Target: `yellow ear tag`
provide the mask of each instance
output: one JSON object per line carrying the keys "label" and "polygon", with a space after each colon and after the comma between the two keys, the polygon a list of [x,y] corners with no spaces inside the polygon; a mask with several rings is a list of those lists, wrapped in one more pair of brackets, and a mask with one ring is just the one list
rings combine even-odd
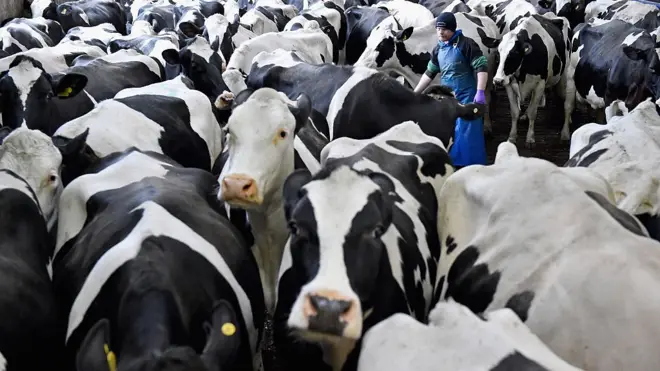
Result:
{"label": "yellow ear tag", "polygon": [[224,323],[221,328],[222,333],[227,336],[231,336],[235,334],[236,330],[236,329],[235,325],[229,322],[225,323]]}
{"label": "yellow ear tag", "polygon": [[67,9],[66,8],[62,10],[61,13],[61,14],[65,15],[67,13]]}
{"label": "yellow ear tag", "polygon": [[109,346],[106,344],[104,344],[104,349],[109,369],[109,371],[116,371],[116,357],[114,353],[115,352],[113,352],[109,350]]}
{"label": "yellow ear tag", "polygon": [[524,52],[528,52],[529,50],[529,49],[527,46],[524,50]]}
{"label": "yellow ear tag", "polygon": [[58,94],[59,97],[68,97],[72,92],[73,90],[70,86],[63,91]]}

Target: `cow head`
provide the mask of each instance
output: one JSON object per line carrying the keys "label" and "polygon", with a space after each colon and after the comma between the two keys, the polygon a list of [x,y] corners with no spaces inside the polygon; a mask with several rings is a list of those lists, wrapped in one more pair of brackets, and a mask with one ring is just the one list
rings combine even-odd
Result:
{"label": "cow head", "polygon": [[[397,57],[398,49],[405,49],[404,42],[410,38],[416,30],[411,27],[403,29],[394,16],[389,16],[382,21],[379,25],[375,27],[367,39],[366,47],[362,54],[354,65],[377,69],[393,69],[398,72],[402,72],[403,67]],[[422,68],[425,69],[428,59],[427,58]]]}
{"label": "cow head", "polygon": [[228,61],[235,49],[235,45],[232,38],[239,32],[240,24],[240,18],[237,13],[231,23],[224,15],[216,14],[206,19],[203,36],[211,42],[211,48],[217,52],[221,53],[225,61]]}
{"label": "cow head", "polygon": [[234,98],[232,113],[226,126],[228,158],[218,180],[220,187],[218,198],[234,206],[242,208],[267,208],[281,198],[281,188],[285,178],[294,170],[294,139],[297,132],[306,123],[311,111],[311,101],[303,94],[295,101],[291,101],[281,93],[269,88],[263,88],[255,91],[245,89]]}
{"label": "cow head", "polygon": [[660,43],[656,41],[656,37],[650,35],[645,32],[641,32],[636,34],[634,33],[630,35],[623,41],[622,46],[623,44],[622,50],[625,55],[632,60],[637,61],[645,61],[650,71],[656,75],[660,75],[660,60],[656,48],[660,47]]}
{"label": "cow head", "polygon": [[312,177],[307,171],[296,171],[287,178],[283,188],[285,213],[290,229],[289,251],[291,256],[291,268],[302,287],[290,309],[287,326],[310,341],[326,340],[333,342],[337,339],[356,340],[361,337],[365,319],[377,299],[380,268],[386,261],[385,245],[382,238],[392,223],[394,183],[384,174],[357,170],[341,165],[327,166]]}
{"label": "cow head", "polygon": [[54,20],[58,21],[57,10],[57,4],[52,0],[33,0],[30,4],[30,9],[33,17],[43,17],[46,19]]}
{"label": "cow head", "polygon": [[57,202],[62,189],[61,174],[62,156],[49,137],[41,131],[20,127],[12,131],[9,127],[3,127],[0,131],[0,168],[10,170],[23,178],[30,186],[34,192],[38,201],[49,229],[54,226],[57,215]]}
{"label": "cow head", "polygon": [[531,41],[528,36],[524,33],[517,34],[512,31],[504,35],[498,46],[498,51],[500,58],[496,73],[493,79],[494,83],[499,85],[503,84],[506,85],[511,82],[511,77],[518,71],[522,64],[524,59],[533,53],[533,47]]}
{"label": "cow head", "polygon": [[19,56],[13,60],[6,74],[0,80],[0,109],[4,125],[14,128],[25,125],[31,128],[42,128],[49,135],[48,124],[57,113],[57,106],[61,100],[72,98],[82,91],[87,83],[87,78],[83,75],[71,73],[62,76],[55,79],[45,72],[41,63],[28,56]]}
{"label": "cow head", "polygon": [[[557,12],[557,16],[568,18],[571,28],[575,28],[578,24],[584,22],[586,5],[591,1],[589,0],[556,0],[555,4]],[[543,6],[549,9],[551,5],[552,5],[552,1],[544,0],[545,3],[550,6]],[[541,2],[538,3],[541,5]]]}
{"label": "cow head", "polygon": [[171,49],[163,51],[162,56],[167,63],[174,65],[180,65],[182,69],[182,73],[192,81],[196,89],[207,95],[212,102],[224,91],[228,89],[222,78],[222,72],[226,65],[221,56],[212,49],[208,41],[202,37],[198,36],[188,40],[185,46],[179,51]]}
{"label": "cow head", "polygon": [[[115,371],[119,369],[123,371],[155,370],[170,371],[180,370],[193,371],[225,370],[231,369],[240,350],[241,342],[245,335],[234,309],[226,300],[219,300],[214,305],[209,320],[205,322],[202,330],[206,331],[207,339],[201,355],[197,354],[190,346],[167,346],[167,333],[174,330],[162,323],[152,327],[155,331],[160,331],[160,346],[146,351],[140,348],[130,349],[137,344],[145,344],[145,339],[138,338],[145,333],[125,329],[123,334],[124,339],[121,351],[122,357],[118,359],[112,348],[110,332],[110,322],[104,318],[98,321],[87,333],[76,355],[76,369],[80,371]],[[128,321],[141,318],[139,314],[131,313],[119,317]],[[146,308],[133,306],[131,307],[138,310]]]}
{"label": "cow head", "polygon": [[65,32],[74,27],[79,26],[90,26],[89,19],[82,8],[78,6],[71,2],[67,2],[57,6],[57,19],[60,23],[62,27]]}

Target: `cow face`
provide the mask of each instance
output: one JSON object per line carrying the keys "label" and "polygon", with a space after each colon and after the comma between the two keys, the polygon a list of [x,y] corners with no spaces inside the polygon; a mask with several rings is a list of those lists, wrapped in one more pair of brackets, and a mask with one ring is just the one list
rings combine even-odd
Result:
{"label": "cow face", "polygon": [[[190,346],[176,346],[163,349],[154,349],[139,355],[139,349],[123,349],[122,354],[129,354],[124,358],[118,359],[111,346],[110,335],[110,322],[106,319],[101,319],[88,331],[78,351],[76,358],[76,369],[82,371],[114,371],[118,369],[124,371],[158,370],[163,371],[202,371],[231,369],[241,344],[242,330],[235,312],[231,305],[225,300],[219,300],[214,305],[210,319],[203,324],[207,337],[205,346],[201,354],[197,354]],[[145,339],[136,339],[131,337],[139,336],[143,333],[131,333],[130,329],[125,329],[125,344],[143,344]]]}
{"label": "cow face", "polygon": [[63,76],[54,82],[49,74],[45,73],[41,63],[27,56],[19,56],[12,62],[8,71],[0,80],[0,108],[4,125],[14,128],[24,125],[33,128],[47,127],[48,121],[57,114],[57,105],[60,100],[76,96],[86,86],[87,78],[83,75],[71,73]]}
{"label": "cow face", "polygon": [[89,19],[85,13],[80,7],[67,3],[57,6],[57,17],[64,30],[67,31],[72,28],[78,26],[90,26]]}
{"label": "cow face", "polygon": [[218,53],[212,50],[210,45],[207,40],[200,36],[196,36],[188,41],[186,45],[178,53],[176,50],[170,49],[163,51],[162,56],[167,63],[174,65],[181,65],[182,70],[184,75],[192,81],[196,89],[200,91],[209,97],[213,102],[227,88],[222,78],[222,72],[226,66],[225,62]]}
{"label": "cow face", "polygon": [[49,229],[54,225],[57,215],[56,211],[58,199],[62,189],[62,183],[60,179],[62,156],[49,137],[40,131],[21,127],[12,131],[4,126],[0,132],[0,168],[10,170],[23,178],[34,191]]}
{"label": "cow face", "polygon": [[504,35],[498,47],[500,58],[499,64],[495,75],[492,81],[496,84],[502,84],[506,85],[510,83],[512,75],[519,70],[523,62],[524,58],[532,53],[533,49],[529,39],[526,37],[511,32]]}
{"label": "cow face", "polygon": [[228,158],[219,178],[220,187],[218,198],[227,202],[232,206],[244,208],[266,208],[281,197],[281,188],[287,176],[294,170],[294,140],[296,132],[304,125],[311,112],[311,103],[306,96],[302,94],[295,103],[273,89],[264,88],[256,91],[245,90],[235,97],[233,111],[225,128],[227,135]]}
{"label": "cow face", "polygon": [[403,31],[394,17],[394,15],[386,18],[377,26],[373,30],[367,39],[366,47],[362,54],[355,65],[378,69],[384,67],[395,58],[395,45],[397,41],[404,41],[412,35],[413,28],[410,27]]}
{"label": "cow face", "polygon": [[289,328],[300,331],[302,336],[311,340],[328,339],[339,337],[356,340],[361,337],[364,319],[373,305],[381,265],[386,263],[385,246],[381,238],[391,225],[394,200],[390,195],[394,190],[394,183],[385,174],[361,172],[342,165],[334,169],[324,168],[312,178],[308,172],[298,171],[288,177],[283,189],[286,215],[290,230],[290,247],[292,268],[304,283],[291,309],[288,321]]}

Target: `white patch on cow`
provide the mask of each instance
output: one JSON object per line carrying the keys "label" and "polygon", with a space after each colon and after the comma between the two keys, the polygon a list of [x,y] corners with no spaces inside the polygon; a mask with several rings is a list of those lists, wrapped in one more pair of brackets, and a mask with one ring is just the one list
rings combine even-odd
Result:
{"label": "white patch on cow", "polygon": [[141,36],[145,35],[152,36],[156,34],[156,33],[153,28],[153,26],[146,21],[142,20],[138,20],[133,23],[131,27],[130,36]]}
{"label": "white patch on cow", "polygon": [[206,18],[204,26],[208,35],[208,39],[211,44],[217,40],[218,44],[222,43],[223,38],[227,31],[229,23],[229,21],[224,15],[220,14],[214,14],[207,18]]}
{"label": "white patch on cow", "polygon": [[[493,19],[497,25],[504,24],[502,35],[504,35],[508,32],[513,30],[513,23],[514,21],[526,16],[536,14],[538,13],[534,5],[524,0],[511,0],[503,9],[502,13]],[[490,7],[494,10],[500,4],[508,0],[470,0],[465,4],[472,9],[472,13],[475,13],[481,16],[487,16],[486,9]]]}
{"label": "white patch on cow", "polygon": [[28,183],[21,179],[7,173],[3,171],[5,169],[0,169],[0,191],[4,189],[13,189],[18,191],[28,196],[34,203],[36,206],[40,207],[38,200],[34,197],[31,189]]}
{"label": "white patch on cow", "polygon": [[100,257],[86,278],[74,301],[69,315],[66,340],[68,340],[74,330],[79,326],[92,302],[111,275],[125,263],[137,256],[145,239],[152,236],[166,236],[181,242],[204,257],[223,277],[229,284],[237,298],[243,318],[248,328],[248,333],[252,353],[256,353],[257,339],[257,332],[253,324],[252,310],[249,298],[234,276],[227,264],[216,248],[198,234],[192,229],[161,206],[153,201],[147,201],[134,209],[133,211],[142,210],[143,214],[140,220],[129,234],[120,242],[112,247]]}
{"label": "white patch on cow", "polygon": [[57,199],[62,189],[62,184],[60,180],[60,167],[62,163],[62,157],[60,152],[54,145],[50,137],[40,131],[20,127],[12,131],[4,140],[0,147],[0,169],[8,169],[20,176],[28,183],[36,195],[43,214],[49,229],[54,226],[57,216]]}
{"label": "white patch on cow", "polygon": [[298,154],[308,170],[313,174],[320,170],[320,163],[309,150],[307,147],[298,136],[295,136],[294,143],[294,148],[297,154]]}
{"label": "white patch on cow", "polygon": [[0,352],[0,371],[5,371],[7,366],[7,361],[4,356]]}
{"label": "white patch on cow", "polygon": [[275,22],[267,18],[264,14],[259,11],[255,8],[248,10],[240,19],[240,23],[249,26],[252,31],[257,35],[262,35],[271,32],[277,33],[279,31]]}
{"label": "white patch on cow", "polygon": [[237,0],[227,0],[224,5],[224,16],[229,19],[232,20],[234,19],[235,15],[239,15],[240,9],[239,5]]}
{"label": "white patch on cow", "polygon": [[429,325],[421,323],[408,315],[401,313],[395,314],[377,324],[365,334],[357,371],[390,371],[409,369],[411,365],[420,370],[431,370],[442,364],[442,369],[459,370],[492,370],[505,358],[516,351],[545,369],[560,371],[580,371],[558,357],[530,331],[511,309],[507,308],[485,313],[486,320],[481,319],[466,307],[451,300],[439,302],[429,316]]}
{"label": "white patch on cow", "polygon": [[94,57],[98,57],[106,55],[105,51],[97,46],[88,45],[81,41],[60,43],[54,47],[35,48],[0,59],[0,71],[4,71],[8,70],[11,63],[14,59],[20,55],[28,56],[40,62],[46,73],[55,73],[63,71],[69,68],[65,59],[65,55],[88,55]]}
{"label": "white patch on cow", "polygon": [[331,100],[326,118],[329,128],[329,139],[334,140],[334,126],[335,118],[341,109],[347,96],[354,87],[360,82],[366,79],[377,72],[376,70],[362,67],[355,67],[351,76],[337,91]]}
{"label": "white patch on cow", "polygon": [[161,76],[161,72],[160,67],[158,62],[154,61],[151,57],[144,55],[138,51],[133,49],[121,49],[116,52],[97,58],[111,63],[139,62],[146,65],[149,69],[153,73],[158,76]]}
{"label": "white patch on cow", "polygon": [[256,55],[253,59],[253,64],[259,67],[272,64],[273,65],[280,66],[285,68],[289,68],[301,63],[301,61],[294,59],[294,57],[303,59],[299,54],[293,51],[289,51],[282,49],[278,49],[269,52],[263,51]]}
{"label": "white patch on cow", "polygon": [[[188,46],[188,50],[201,57],[208,63],[211,63],[212,56],[216,53],[211,47],[208,41],[202,37],[196,36],[193,40],[193,42]],[[224,57],[221,53],[217,53],[221,58],[224,62]],[[222,66],[216,66],[220,69],[222,69]]]}
{"label": "white patch on cow", "polygon": [[604,107],[605,106],[605,102],[603,97],[598,96],[598,95],[595,91],[594,86],[592,85],[589,90],[587,95],[585,98],[586,102],[594,109],[599,109]]}
{"label": "white patch on cow", "polygon": [[375,7],[386,8],[390,14],[396,18],[403,27],[414,26],[421,26],[434,19],[433,13],[428,9],[422,5],[408,1],[389,1],[378,3],[370,6]]}
{"label": "white patch on cow", "polygon": [[[302,12],[302,14],[307,14],[319,18],[323,18],[331,25],[333,29],[332,31],[338,40],[340,39],[341,22],[344,15],[336,10],[325,6],[325,1],[321,1],[311,5]],[[291,18],[289,22],[285,25],[284,30],[288,32],[294,24],[298,23],[304,26],[310,21],[302,15],[298,15]],[[344,50],[344,45],[338,45],[341,55]],[[338,63],[341,64],[345,61],[340,59]],[[342,10],[343,6],[341,6]]]}
{"label": "white patch on cow", "polygon": [[[32,88],[42,75],[44,71],[37,67],[29,60],[23,60],[17,65],[9,69],[7,74],[12,80],[19,94],[19,99],[22,105],[24,111],[27,107],[27,98],[32,89]],[[25,117],[24,117],[21,125],[25,124]]]}
{"label": "white patch on cow", "polygon": [[643,35],[645,31],[641,31],[637,33],[634,33],[634,32],[626,36],[626,38],[622,41],[622,45],[632,45],[639,37]]}
{"label": "white patch on cow", "polygon": [[44,10],[49,7],[53,0],[33,0],[30,4],[30,8],[32,16],[32,18],[36,18],[44,16],[43,15]]}
{"label": "white patch on cow", "polygon": [[[365,207],[369,195],[380,191],[379,186],[367,177],[359,175],[344,165],[333,171],[329,177],[321,180],[313,180],[302,187],[307,191],[306,195],[313,208],[317,223],[316,233],[319,241],[319,265],[317,274],[311,281],[303,286],[291,309],[287,324],[294,329],[308,329],[309,321],[303,310],[303,304],[305,297],[315,292],[323,290],[332,290],[340,294],[344,299],[354,301],[356,317],[362,319],[362,310],[359,298],[352,289],[348,277],[344,260],[344,246],[346,235],[350,231],[354,217]],[[347,338],[357,339],[361,336],[363,324],[361,320],[348,323],[342,335]],[[334,197],[328,197],[334,194],[342,194],[343,203],[337,203]]]}
{"label": "white patch on cow", "polygon": [[635,1],[630,1],[616,10],[610,19],[617,19],[625,21],[629,23],[634,24],[644,19],[647,14],[652,13],[658,13],[659,11],[655,5],[647,4]]}
{"label": "white patch on cow", "polygon": [[42,47],[50,46],[50,43],[43,38],[48,36],[42,32],[35,29],[30,24],[18,22],[12,22],[0,28],[0,40],[2,40],[2,46],[5,50],[12,44],[17,46],[23,51],[28,49],[23,45],[10,34],[9,30],[27,35],[31,38],[35,39]]}
{"label": "white patch on cow", "polygon": [[62,40],[61,42],[72,42],[71,37],[75,36],[79,39],[85,41],[98,40],[107,45],[113,38],[121,37],[121,34],[117,32],[115,26],[110,23],[103,23],[99,25],[91,27],[84,27],[80,26],[70,29]]}

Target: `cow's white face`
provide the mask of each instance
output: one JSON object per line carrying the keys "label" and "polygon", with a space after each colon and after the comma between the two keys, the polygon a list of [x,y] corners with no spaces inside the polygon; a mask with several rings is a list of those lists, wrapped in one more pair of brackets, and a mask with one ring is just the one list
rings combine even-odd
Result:
{"label": "cow's white face", "polygon": [[363,307],[363,303],[373,303],[384,246],[381,238],[391,225],[392,200],[387,196],[395,187],[386,175],[378,173],[367,174],[358,172],[344,165],[332,170],[323,169],[303,186],[300,173],[294,173],[284,186],[285,208],[291,230],[290,247],[292,266],[307,283],[303,286],[290,311],[288,326],[300,332],[302,336],[310,340],[327,340],[332,342],[338,338],[357,340],[361,337],[364,319],[371,309]]}
{"label": "cow's white face", "polygon": [[276,200],[281,200],[281,188],[287,176],[294,170],[294,142],[296,121],[287,104],[296,104],[273,89],[259,89],[243,103],[234,109],[226,127],[228,159],[219,177],[220,190],[217,197],[236,207],[247,208],[266,208]]}
{"label": "cow's white face", "polygon": [[498,51],[500,56],[499,62],[496,73],[493,79],[494,84],[500,84],[507,85],[511,83],[511,78],[521,65],[525,56],[531,53],[531,46],[528,42],[524,42],[518,39],[517,35],[513,32],[510,32],[504,35],[498,47]]}
{"label": "cow's white face", "polygon": [[[378,62],[380,54],[387,54],[389,60],[394,56],[396,32],[400,30],[394,17],[390,16],[382,20],[380,24],[374,28],[367,39],[365,49],[358,60],[354,65],[370,68],[382,68],[385,62],[385,61]],[[386,56],[383,56],[379,59],[382,59]]]}
{"label": "cow's white face", "polygon": [[20,127],[11,132],[4,140],[0,146],[0,168],[11,170],[23,178],[32,188],[36,195],[45,219],[48,224],[49,229],[53,226],[57,216],[56,207],[62,188],[60,177],[62,158],[60,151],[54,145],[50,137],[38,130],[32,130],[24,127]]}

